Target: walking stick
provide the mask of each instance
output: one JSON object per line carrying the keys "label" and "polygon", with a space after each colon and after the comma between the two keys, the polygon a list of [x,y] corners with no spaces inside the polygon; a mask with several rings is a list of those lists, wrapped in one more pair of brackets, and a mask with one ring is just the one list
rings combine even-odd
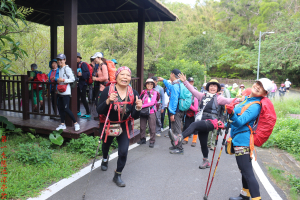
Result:
{"label": "walking stick", "polygon": [[[211,166],[207,182],[205,193],[205,195],[203,199],[206,200],[208,199],[208,197],[212,184],[212,183],[214,179],[217,168],[221,155],[223,148],[225,145],[227,135],[229,131],[230,125],[231,124],[229,120],[231,116],[230,115],[227,119],[227,126],[225,131],[225,135],[224,135],[221,148],[216,165],[214,171],[213,176],[210,182],[209,188],[207,188],[209,183],[209,181],[211,170],[213,163],[214,156],[218,140],[218,138],[219,134],[217,134],[217,139],[216,137],[214,152],[211,164]],[[218,133],[221,133],[219,131],[220,129],[219,128]]]}
{"label": "walking stick", "polygon": [[96,151],[95,157],[92,164],[91,169],[91,171],[89,173],[89,178],[88,178],[86,187],[84,193],[82,197],[83,200],[85,200],[85,196],[89,183],[90,176],[92,171],[94,167],[94,165],[98,152],[99,148],[101,144],[102,139],[105,129],[107,125],[107,121],[113,104],[113,102],[111,102],[109,108],[108,112],[104,125],[101,135],[101,136],[98,143],[99,143]]}

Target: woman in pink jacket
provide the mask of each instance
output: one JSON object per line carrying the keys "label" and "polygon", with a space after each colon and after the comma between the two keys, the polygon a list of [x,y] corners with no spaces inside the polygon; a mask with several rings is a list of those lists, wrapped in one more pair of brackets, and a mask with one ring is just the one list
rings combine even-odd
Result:
{"label": "woman in pink jacket", "polygon": [[145,131],[146,133],[147,121],[148,121],[150,132],[150,142],[149,147],[152,148],[154,147],[156,132],[155,134],[156,124],[156,117],[155,113],[157,112],[156,108],[157,100],[157,92],[152,88],[156,87],[153,79],[147,79],[145,85],[143,85],[147,88],[141,92],[140,98],[141,98],[143,103],[141,112],[140,117],[140,140],[137,144],[146,144]]}

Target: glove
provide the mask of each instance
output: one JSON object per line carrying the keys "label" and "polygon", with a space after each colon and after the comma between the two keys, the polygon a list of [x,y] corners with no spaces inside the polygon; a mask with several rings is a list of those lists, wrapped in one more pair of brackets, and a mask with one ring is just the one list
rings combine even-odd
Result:
{"label": "glove", "polygon": [[239,104],[237,103],[233,103],[235,102],[237,98],[233,99],[233,100],[230,104],[225,106],[226,110],[228,114],[232,114],[234,112],[234,108],[236,104]]}
{"label": "glove", "polygon": [[225,126],[223,122],[222,121],[218,121],[218,129],[225,129]]}

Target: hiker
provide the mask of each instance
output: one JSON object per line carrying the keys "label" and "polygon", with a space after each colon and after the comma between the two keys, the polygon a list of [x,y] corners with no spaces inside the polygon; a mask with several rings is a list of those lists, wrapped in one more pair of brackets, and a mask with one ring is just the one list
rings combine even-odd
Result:
{"label": "hiker", "polygon": [[[96,91],[99,90],[99,83],[94,81],[93,82],[92,89],[93,90],[88,92],[92,94],[89,94],[91,98],[91,103],[93,104],[95,103]],[[99,65],[95,63],[94,59],[95,61],[95,59],[92,58],[92,55],[90,58],[90,65],[93,69],[92,77],[96,76],[96,73]]]}
{"label": "hiker", "polygon": [[[58,78],[59,78],[59,72],[58,68],[57,61],[58,60],[54,59],[49,62],[49,68],[51,69],[48,75],[49,81],[49,82],[56,83]],[[57,91],[57,87],[58,86],[54,87],[55,85],[54,84],[50,84],[50,88],[51,102],[54,113],[55,113],[55,100],[58,100],[54,98]],[[56,119],[55,117],[51,116],[50,115],[50,119]]]}
{"label": "hiker", "polygon": [[241,84],[239,88],[236,96],[237,98],[241,98],[242,96],[242,92],[245,91],[245,87],[244,84]]}
{"label": "hiker", "polygon": [[200,92],[202,93],[206,93],[207,92],[206,89],[206,84],[208,83],[204,83],[202,87],[201,88]]}
{"label": "hiker", "polygon": [[233,86],[228,87],[228,89],[230,92],[231,98],[235,98],[237,94],[238,90],[238,86],[235,82],[233,85]]}
{"label": "hiker", "polygon": [[162,103],[164,100],[164,90],[158,83],[157,77],[152,77],[152,78],[155,84],[154,90],[158,92],[160,97],[159,100],[156,105],[157,109],[156,116],[156,128],[155,133],[156,131],[156,136],[160,137],[161,135],[161,128],[162,124],[161,117],[162,113],[164,113],[164,105]]}
{"label": "hiker", "polygon": [[145,136],[147,124],[147,120],[150,131],[150,136],[149,147],[152,148],[154,147],[156,132],[155,133],[156,129],[157,116],[156,114],[157,112],[161,113],[157,110],[157,98],[158,92],[152,88],[156,87],[155,86],[155,83],[153,79],[149,78],[149,80],[148,78],[143,86],[147,88],[141,92],[140,98],[142,99],[143,106],[142,104],[142,109],[140,113],[140,140],[137,144],[146,144],[146,140]]}
{"label": "hiker", "polygon": [[101,52],[96,52],[92,58],[94,59],[94,61],[98,67],[97,71],[93,77],[93,80],[98,87],[99,84],[99,89],[96,94],[96,106],[98,105],[98,101],[99,97],[100,96],[102,91],[104,90],[106,85],[109,81],[108,69],[107,67],[106,60]]}
{"label": "hiker", "polygon": [[289,90],[292,84],[289,80],[288,77],[285,82],[285,86],[288,93],[289,91]]}
{"label": "hiker", "polygon": [[[37,112],[38,111],[37,104],[37,94],[39,98],[40,104],[40,110],[43,110],[43,101],[42,94],[43,92],[42,88],[38,87],[39,88],[38,91],[38,95],[36,90],[37,89],[33,89],[33,100],[34,108],[33,112]],[[32,65],[31,63],[31,68],[30,77],[28,79],[29,81],[33,81],[35,80],[38,73],[42,73],[36,69],[39,67],[34,63]],[[31,90],[31,84],[28,85],[30,86],[29,90]]]}
{"label": "hiker", "polygon": [[[90,73],[87,63],[81,61],[82,59],[81,55],[77,51],[77,76],[79,77],[79,81],[77,87],[77,115],[81,117],[79,118],[84,118],[86,119],[91,117],[89,107],[86,98],[86,96],[88,84],[87,82],[90,76]],[[81,116],[80,105],[80,101],[82,102],[85,108],[86,112],[86,114]]]}
{"label": "hiker", "polygon": [[285,84],[283,83],[281,83],[281,87],[279,88],[279,92],[280,100],[282,101],[284,96],[286,92]]}
{"label": "hiker", "polygon": [[[169,89],[165,86],[165,93],[168,97],[167,99],[169,100],[165,103],[167,104],[166,108],[168,112],[169,129],[170,132],[171,130],[171,122],[170,118],[171,114],[169,108],[170,99],[171,93]],[[169,137],[169,134],[167,133],[163,136],[165,137]],[[172,83],[171,80],[168,80],[169,85],[170,84]]]}
{"label": "hiker", "polygon": [[[179,110],[178,106],[180,93],[180,87],[179,85],[181,82],[179,78],[179,74],[182,72],[178,69],[174,69],[171,71],[170,78],[173,84],[171,84],[166,80],[160,77],[158,77],[158,81],[163,81],[164,85],[167,87],[170,92],[170,100],[168,108],[170,112],[171,130],[170,128],[169,132],[173,132],[176,136],[177,135],[181,133],[182,124],[182,120],[184,116],[184,112]],[[177,148],[177,147],[173,145],[169,148],[171,151],[171,153],[183,153],[182,149],[181,147]]]}
{"label": "hiker", "polygon": [[229,90],[226,88],[225,84],[220,84],[221,88],[221,95],[225,97],[226,98],[231,98]]}
{"label": "hiker", "polygon": [[[127,67],[123,66],[118,69],[115,73],[116,80],[116,84],[112,84],[111,86],[105,88],[101,94],[99,102],[97,109],[98,114],[107,115],[109,108],[110,103],[113,102],[113,106],[111,110],[109,115],[109,119],[114,123],[120,124],[122,131],[120,135],[116,137],[118,144],[118,155],[117,168],[116,168],[113,180],[117,186],[121,187],[125,187],[125,183],[122,181],[121,176],[122,171],[126,163],[129,145],[130,133],[133,132],[132,120],[139,118],[142,107],[142,100],[138,99],[139,94],[129,86],[131,79],[131,70]],[[108,167],[109,154],[110,147],[113,141],[114,137],[110,136],[106,137],[106,132],[104,132],[102,147],[103,157],[101,165],[101,170],[106,171]],[[100,133],[104,127],[104,120],[100,120]],[[133,102],[128,104],[117,104],[121,102]],[[109,94],[110,87],[112,87],[113,92]]]}
{"label": "hiker", "polygon": [[272,84],[273,88],[270,94],[270,98],[276,99],[275,98],[275,94],[277,90],[277,86],[272,79]]}
{"label": "hiker", "polygon": [[66,129],[65,120],[65,114],[67,113],[74,123],[75,131],[79,131],[80,130],[80,126],[77,122],[73,114],[69,108],[70,98],[71,94],[71,90],[70,83],[72,83],[75,81],[75,77],[73,73],[71,68],[67,65],[66,64],[66,56],[63,54],[58,54],[56,59],[59,67],[59,77],[56,82],[60,85],[57,86],[58,94],[58,98],[57,100],[58,104],[58,108],[61,120],[61,124],[55,130]]}
{"label": "hiker", "polygon": [[[183,139],[187,137],[196,131],[198,132],[198,137],[200,141],[203,157],[203,161],[199,168],[201,169],[210,168],[210,162],[208,159],[208,149],[207,145],[208,135],[210,131],[217,129],[220,122],[218,122],[218,105],[224,105],[229,104],[233,99],[224,98],[224,97],[220,95],[216,95],[221,89],[220,85],[216,79],[213,79],[208,82],[206,86],[207,93],[206,94],[199,92],[192,87],[186,80],[186,76],[179,74],[180,79],[190,92],[201,102],[199,107],[200,107],[202,114],[201,120],[193,122],[182,134],[174,135],[176,134],[170,134],[170,139],[175,144],[177,148],[182,148],[182,143]],[[238,102],[241,99],[237,99]]]}
{"label": "hiker", "polygon": [[[266,96],[273,89],[272,83],[269,79],[263,78],[258,80],[253,84],[250,95],[245,97],[244,101],[236,106],[234,104],[226,105],[227,113],[231,116],[230,119],[232,121],[231,126],[231,136],[237,164],[242,175],[242,181],[243,189],[242,189],[239,197],[230,197],[229,200],[241,200],[250,199],[250,195],[253,200],[260,200],[261,198],[259,189],[259,185],[257,181],[253,172],[251,160],[251,153],[250,136],[251,132],[249,127],[253,127],[254,123],[260,114],[261,108],[260,104],[253,102],[257,101],[260,102],[262,98]],[[250,107],[244,112],[242,112],[243,107],[247,106],[250,103]]]}
{"label": "hiker", "polygon": [[[164,89],[164,100],[162,102],[163,105],[162,105],[164,109],[163,112],[162,114],[161,112],[161,132],[163,131],[164,127],[164,121],[167,108],[168,110],[169,97],[166,91],[166,86]],[[169,122],[169,127],[171,127],[170,120]]]}
{"label": "hiker", "polygon": [[[193,96],[192,95],[193,100],[192,105],[191,105],[189,110],[185,112],[184,123],[183,131],[188,128],[189,125],[195,121],[195,115],[197,114],[199,106],[198,106],[199,104],[198,99]],[[192,136],[193,137],[191,146],[194,147],[196,146],[197,139],[198,137],[198,133],[195,131],[190,137]],[[197,91],[197,87],[194,86],[194,81],[193,77],[189,77],[188,80],[188,81]],[[189,137],[186,137],[183,142],[183,144],[188,144]]]}
{"label": "hiker", "polygon": [[116,67],[116,64],[118,64],[117,60],[115,59],[110,60],[113,62],[115,67]]}

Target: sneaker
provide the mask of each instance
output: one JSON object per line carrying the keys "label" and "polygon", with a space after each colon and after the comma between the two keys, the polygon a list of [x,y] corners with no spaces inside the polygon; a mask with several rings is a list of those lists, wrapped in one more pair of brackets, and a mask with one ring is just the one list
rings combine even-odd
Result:
{"label": "sneaker", "polygon": [[151,148],[155,147],[154,146],[154,143],[150,143],[149,146]]}
{"label": "sneaker", "polygon": [[210,148],[210,150],[214,151],[212,150],[214,150],[214,146],[212,145]]}
{"label": "sneaker", "polygon": [[171,140],[174,144],[176,146],[181,146],[181,145],[184,140],[183,136],[181,135],[183,134],[178,134],[178,136],[174,135],[172,131],[170,131],[169,134],[169,136]]}
{"label": "sneaker", "polygon": [[203,158],[203,162],[202,163],[199,167],[199,169],[211,168],[210,167],[211,165],[208,159],[207,158]]}
{"label": "sneaker", "polygon": [[164,137],[169,138],[169,137],[168,133],[164,135]]}
{"label": "sneaker", "polygon": [[183,155],[184,154],[184,150],[183,149],[179,149],[177,148],[173,150],[170,150],[170,154],[179,154]]}
{"label": "sneaker", "polygon": [[156,136],[160,137],[162,135],[160,133],[156,133]]}
{"label": "sneaker", "polygon": [[77,115],[80,116],[81,116],[81,112],[78,112]]}
{"label": "sneaker", "polygon": [[58,126],[59,127],[55,129],[58,131],[61,129],[64,130],[66,129],[66,125],[64,123],[63,125],[61,124]]}
{"label": "sneaker", "polygon": [[161,132],[165,131],[164,130],[164,128],[161,128]]}
{"label": "sneaker", "polygon": [[181,143],[184,144],[188,144],[188,141],[185,140]]}
{"label": "sneaker", "polygon": [[236,197],[230,197],[229,200],[250,200],[250,197],[244,196],[240,194],[240,196]]}
{"label": "sneaker", "polygon": [[79,131],[80,130],[80,126],[78,123],[74,124],[75,130],[75,131]]}
{"label": "sneaker", "polygon": [[141,145],[142,144],[146,144],[146,138],[141,138],[143,139],[139,139],[141,140],[136,143]]}
{"label": "sneaker", "polygon": [[83,119],[91,118],[91,115],[87,114],[84,115],[79,118],[85,118]]}
{"label": "sneaker", "polygon": [[171,146],[170,148],[169,146],[169,150],[175,150],[177,148],[175,146]]}
{"label": "sneaker", "polygon": [[194,142],[190,145],[193,147],[197,146],[196,145],[196,143]]}

